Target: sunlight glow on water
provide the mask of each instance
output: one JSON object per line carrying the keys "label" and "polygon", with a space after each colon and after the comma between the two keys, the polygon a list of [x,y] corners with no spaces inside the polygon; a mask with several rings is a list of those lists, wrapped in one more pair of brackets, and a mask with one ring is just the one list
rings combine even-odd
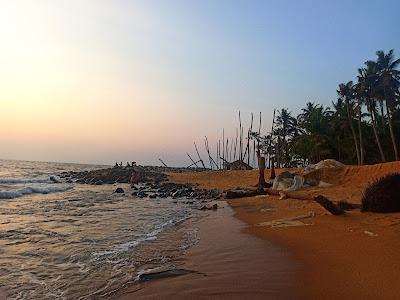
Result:
{"label": "sunlight glow on water", "polygon": [[[113,193],[115,185],[92,186],[69,183],[72,187],[64,191],[45,194],[33,193],[10,199],[0,199],[0,287],[6,289],[12,299],[52,299],[56,298],[75,299],[87,299],[94,295],[99,298],[129,282],[134,281],[139,270],[171,263],[190,245],[197,241],[196,230],[189,226],[173,226],[198,214],[187,205],[173,203],[172,199],[155,200],[151,199],[138,199]],[[70,165],[52,164],[22,162],[22,169],[19,162],[1,161],[1,178],[15,178],[24,179],[41,178],[65,170],[88,168],[88,166]],[[67,183],[37,183],[27,182],[10,184],[0,183],[0,191],[25,188],[32,185],[55,186],[63,186]],[[130,190],[129,186],[123,186],[124,190]]]}

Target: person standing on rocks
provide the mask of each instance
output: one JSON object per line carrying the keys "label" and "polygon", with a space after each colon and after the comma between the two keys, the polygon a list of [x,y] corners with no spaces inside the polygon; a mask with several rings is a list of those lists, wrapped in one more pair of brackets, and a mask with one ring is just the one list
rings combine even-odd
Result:
{"label": "person standing on rocks", "polygon": [[135,170],[134,168],[131,174],[130,180],[131,186],[135,186],[134,185],[137,181],[137,172]]}

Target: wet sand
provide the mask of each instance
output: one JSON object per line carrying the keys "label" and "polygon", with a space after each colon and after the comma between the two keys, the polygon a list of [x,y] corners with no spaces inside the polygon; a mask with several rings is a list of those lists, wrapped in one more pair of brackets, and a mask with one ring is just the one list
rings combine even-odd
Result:
{"label": "wet sand", "polygon": [[135,285],[117,295],[115,299],[236,299],[296,299],[298,287],[295,280],[298,271],[300,267],[285,249],[277,246],[269,242],[243,232],[247,229],[246,224],[233,217],[233,210],[223,201],[223,208],[210,212],[209,216],[200,220],[198,225],[200,238],[199,243],[191,248],[183,259],[182,268],[196,272],[182,276],[155,280]]}
{"label": "wet sand", "polygon": [[[235,216],[249,225],[247,232],[285,248],[300,265],[300,270],[294,274],[301,289],[294,291],[297,298],[306,299],[399,299],[400,291],[400,221],[400,213],[383,214],[373,213],[362,213],[358,210],[351,211],[342,216],[333,216],[313,201],[290,199],[279,200],[277,196],[259,196],[248,198],[236,199],[228,202],[236,212]],[[354,203],[360,203],[363,191],[369,183],[383,175],[400,171],[400,162],[358,167],[351,166],[341,169],[319,171],[320,179],[333,185],[325,188],[316,187],[304,189],[298,193],[312,197],[321,194],[334,201],[344,200]],[[257,182],[257,170],[253,171],[237,171],[201,173],[180,175],[176,174],[171,175],[171,181],[193,183],[205,188],[214,188],[251,187]],[[301,226],[283,227],[257,226],[259,223],[307,215],[311,211],[316,216],[299,220]],[[265,178],[269,178],[268,170]],[[251,257],[253,261],[259,257]]]}

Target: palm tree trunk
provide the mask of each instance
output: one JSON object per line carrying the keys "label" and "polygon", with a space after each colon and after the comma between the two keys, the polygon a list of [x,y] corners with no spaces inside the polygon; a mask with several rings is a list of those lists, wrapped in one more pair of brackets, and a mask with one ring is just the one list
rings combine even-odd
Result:
{"label": "palm tree trunk", "polygon": [[357,157],[358,165],[360,165],[360,155],[359,150],[356,133],[354,128],[352,115],[350,111],[350,106],[348,101],[346,101],[348,120],[349,124],[352,134],[353,139],[355,146],[356,153]]}
{"label": "palm tree trunk", "polygon": [[265,177],[265,157],[261,156],[260,155],[258,159],[259,171],[259,177],[258,186],[257,190],[260,192],[264,190],[262,189],[266,186]]}
{"label": "palm tree trunk", "polygon": [[380,140],[377,130],[377,128],[375,112],[371,107],[368,101],[367,103],[367,108],[370,114],[373,128],[374,133],[376,142],[378,146],[381,157],[381,161],[386,163],[386,159],[383,150]]}
{"label": "palm tree trunk", "polygon": [[361,101],[357,101],[360,103],[358,103],[359,107],[358,108],[359,112],[358,117],[358,126],[359,134],[360,158],[360,165],[364,165],[364,149],[363,144],[362,127],[362,116],[361,105]]}
{"label": "palm tree trunk", "polygon": [[392,142],[394,151],[395,159],[397,162],[399,159],[399,158],[397,146],[394,134],[393,125],[391,114],[391,113],[387,104],[386,103],[386,108],[388,117],[389,129]]}
{"label": "palm tree trunk", "polygon": [[383,100],[381,101],[380,102],[381,118],[381,127],[383,131],[385,126],[384,117],[384,104]]}
{"label": "palm tree trunk", "polygon": [[280,132],[278,135],[278,139],[276,152],[277,156],[276,154],[277,158],[277,167],[280,168],[280,164],[281,156],[280,158],[281,148],[280,150],[281,146],[280,144],[281,144]]}

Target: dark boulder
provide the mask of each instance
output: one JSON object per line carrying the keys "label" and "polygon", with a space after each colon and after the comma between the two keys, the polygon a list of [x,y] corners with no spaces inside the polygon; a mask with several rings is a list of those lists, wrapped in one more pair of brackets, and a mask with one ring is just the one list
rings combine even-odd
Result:
{"label": "dark boulder", "polygon": [[114,193],[125,193],[123,189],[124,188],[118,187],[115,191]]}

